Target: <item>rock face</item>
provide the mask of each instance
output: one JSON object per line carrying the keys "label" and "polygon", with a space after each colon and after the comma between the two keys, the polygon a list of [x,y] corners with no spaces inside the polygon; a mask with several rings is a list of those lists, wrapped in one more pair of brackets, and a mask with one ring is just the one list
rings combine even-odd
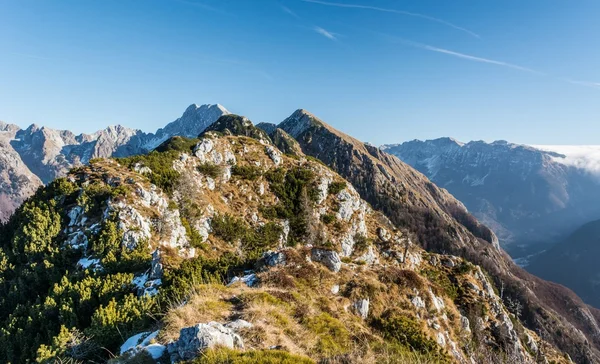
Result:
{"label": "rock face", "polygon": [[353,306],[357,314],[363,319],[367,319],[369,312],[369,306],[370,302],[369,299],[361,299],[357,301],[356,301]]}
{"label": "rock face", "polygon": [[450,138],[442,138],[434,140],[406,142],[402,144],[381,146],[383,150],[396,156],[421,172],[439,186],[445,188],[466,205],[479,220],[493,229],[504,246],[538,243],[550,243],[555,242],[583,224],[600,218],[600,180],[597,175],[585,169],[585,163],[575,163],[570,156],[546,150],[561,148],[539,148],[499,141],[488,143],[477,141],[462,143]]}
{"label": "rock face", "polygon": [[194,359],[204,350],[218,346],[229,348],[244,348],[243,339],[231,329],[226,327],[219,323],[215,322],[210,322],[206,324],[198,324],[194,326],[182,329],[179,338],[176,342],[169,344],[167,347],[172,362],[176,362]]}
{"label": "rock face", "polygon": [[21,158],[18,152],[12,147],[11,142],[16,136],[19,129],[18,126],[6,124],[0,122],[0,221],[5,221],[10,215],[25,199],[34,193],[36,189],[42,185],[41,179],[32,172]]}
{"label": "rock face", "polygon": [[339,256],[337,252],[329,250],[314,248],[312,251],[311,259],[314,261],[319,262],[326,266],[329,269],[334,272],[339,272],[342,263]]}
{"label": "rock face", "polygon": [[70,168],[88,163],[92,158],[116,156],[121,157],[145,153],[157,147],[163,142],[173,136],[195,137],[221,116],[230,114],[222,105],[190,105],[181,117],[153,134],[120,126],[111,126],[92,134],[83,134],[77,135],[65,130],[58,130],[32,125],[25,129],[21,129],[17,126],[0,122],[0,220],[6,220],[25,198],[33,194],[38,187],[66,174]]}

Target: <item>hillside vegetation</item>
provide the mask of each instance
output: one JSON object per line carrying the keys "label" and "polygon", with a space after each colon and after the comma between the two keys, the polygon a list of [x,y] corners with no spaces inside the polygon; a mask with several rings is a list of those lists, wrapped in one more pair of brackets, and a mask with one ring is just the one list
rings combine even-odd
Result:
{"label": "hillside vegetation", "polygon": [[[9,363],[56,362],[166,363],[171,362],[214,363],[450,363],[502,363],[569,362],[568,356],[549,340],[526,328],[516,307],[510,307],[484,269],[458,256],[426,251],[416,242],[425,235],[393,222],[362,199],[353,185],[321,162],[303,154],[282,129],[274,130],[287,153],[283,153],[268,135],[243,117],[229,115],[221,118],[198,138],[172,138],[149,154],[121,159],[98,159],[71,171],[67,177],[55,180],[24,203],[0,231],[0,361]],[[459,239],[460,235],[450,232],[443,239]]]}

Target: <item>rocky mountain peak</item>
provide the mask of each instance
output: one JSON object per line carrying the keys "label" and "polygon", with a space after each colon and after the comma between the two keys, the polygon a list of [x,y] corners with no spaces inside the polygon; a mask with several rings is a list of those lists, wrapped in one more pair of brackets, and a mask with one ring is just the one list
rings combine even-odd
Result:
{"label": "rocky mountain peak", "polygon": [[279,124],[279,128],[284,130],[293,137],[296,138],[305,131],[312,126],[323,124],[319,119],[309,112],[303,109],[298,109],[281,123]]}
{"label": "rocky mountain peak", "polygon": [[0,131],[11,132],[15,132],[19,130],[20,130],[20,127],[18,125],[12,124],[7,123],[0,121]]}
{"label": "rocky mountain peak", "polygon": [[194,103],[189,106],[188,107],[183,114],[182,117],[189,117],[193,115],[204,114],[208,112],[219,114],[229,114],[230,112],[223,106],[219,104],[205,104],[199,105]]}

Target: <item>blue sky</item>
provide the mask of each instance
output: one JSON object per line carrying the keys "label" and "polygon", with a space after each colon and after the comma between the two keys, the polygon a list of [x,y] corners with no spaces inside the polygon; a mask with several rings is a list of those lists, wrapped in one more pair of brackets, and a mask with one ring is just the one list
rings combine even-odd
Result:
{"label": "blue sky", "polygon": [[449,136],[465,141],[506,139],[513,142],[535,144],[599,144],[600,126],[600,29],[598,1],[531,0],[525,1],[441,1],[343,0],[319,1],[283,0],[0,0],[0,120],[24,126],[33,123],[88,133],[115,123],[151,132],[178,117],[190,103],[220,103],[233,112],[245,115],[255,121],[279,122],[298,108],[305,108],[332,125],[360,139],[376,144]]}

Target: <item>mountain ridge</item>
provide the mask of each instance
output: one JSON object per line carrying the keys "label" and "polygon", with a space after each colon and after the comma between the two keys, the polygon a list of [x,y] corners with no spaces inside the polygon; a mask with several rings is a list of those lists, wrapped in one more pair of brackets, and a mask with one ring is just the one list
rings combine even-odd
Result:
{"label": "mountain ridge", "polygon": [[556,242],[583,223],[600,217],[600,209],[596,207],[600,200],[599,180],[592,170],[577,167],[577,162],[570,162],[570,157],[559,150],[544,150],[531,146],[499,141],[488,143],[481,141],[461,143],[449,137],[424,141],[416,140],[394,145],[383,145],[382,149],[397,156],[426,175],[435,183],[447,189],[460,200],[483,222],[494,230],[505,246],[524,244]]}

